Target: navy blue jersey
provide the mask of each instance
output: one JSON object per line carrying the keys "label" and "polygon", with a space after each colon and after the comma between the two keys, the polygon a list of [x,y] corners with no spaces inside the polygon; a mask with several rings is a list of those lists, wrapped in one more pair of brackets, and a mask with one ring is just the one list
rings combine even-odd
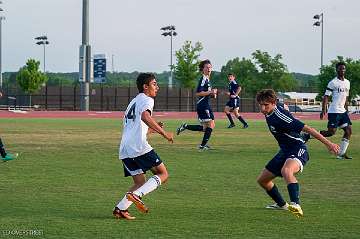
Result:
{"label": "navy blue jersey", "polygon": [[278,108],[280,107],[284,109],[285,109],[285,104],[282,102],[277,102],[276,105]]}
{"label": "navy blue jersey", "polygon": [[231,97],[231,95],[236,95],[236,91],[238,90],[239,86],[235,80],[233,80],[229,82],[228,89]]}
{"label": "navy blue jersey", "polygon": [[[203,91],[208,92],[206,91],[211,91],[211,85],[209,79],[208,79],[204,76],[202,76],[199,80],[196,92],[198,93]],[[208,96],[199,96],[197,103],[197,107],[198,109],[205,108],[210,108],[210,95],[206,95]]]}
{"label": "navy blue jersey", "polygon": [[300,134],[305,124],[298,120],[294,118],[290,112],[281,107],[276,106],[271,114],[266,115],[266,121],[268,125],[270,131],[278,142],[280,148],[284,151],[291,151],[301,147],[306,148],[304,141],[301,137]]}

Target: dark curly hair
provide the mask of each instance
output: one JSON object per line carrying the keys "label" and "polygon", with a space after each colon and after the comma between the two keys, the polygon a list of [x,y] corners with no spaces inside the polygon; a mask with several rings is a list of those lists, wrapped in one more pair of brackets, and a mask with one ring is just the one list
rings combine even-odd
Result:
{"label": "dark curly hair", "polygon": [[149,85],[149,84],[151,80],[155,79],[155,75],[151,73],[140,73],[138,77],[137,78],[136,82],[139,93],[142,93],[144,91],[143,86],[144,84]]}
{"label": "dark curly hair", "polygon": [[205,65],[207,64],[211,64],[210,60],[207,59],[202,61],[199,63],[199,71],[202,72],[204,68]]}

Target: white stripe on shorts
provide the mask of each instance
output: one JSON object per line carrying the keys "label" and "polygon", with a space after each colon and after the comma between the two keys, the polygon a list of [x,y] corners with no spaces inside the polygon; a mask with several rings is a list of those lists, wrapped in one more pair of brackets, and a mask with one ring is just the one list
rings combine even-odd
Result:
{"label": "white stripe on shorts", "polygon": [[297,161],[300,167],[300,172],[304,171],[303,170],[303,165],[301,161],[297,158],[293,157],[295,158],[288,158],[289,160],[293,160]]}
{"label": "white stripe on shorts", "polygon": [[125,168],[130,174],[131,176],[140,175],[138,174],[143,174],[144,173],[142,169],[132,170],[134,171],[129,170],[126,166],[127,165],[123,164]]}

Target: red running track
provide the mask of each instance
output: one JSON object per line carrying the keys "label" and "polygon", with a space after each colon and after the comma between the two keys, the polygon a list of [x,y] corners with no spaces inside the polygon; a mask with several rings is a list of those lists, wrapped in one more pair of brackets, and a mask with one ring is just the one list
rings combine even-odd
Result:
{"label": "red running track", "polygon": [[[80,111],[0,111],[0,118],[123,118],[123,112],[113,111],[90,111],[86,112]],[[196,112],[154,112],[154,118],[175,119],[196,119],[197,117]],[[297,118],[304,120],[315,120],[319,119],[319,113],[307,112],[301,112],[292,114]],[[260,113],[240,113],[246,119],[264,119],[263,115]],[[215,112],[215,119],[223,119],[227,116],[222,112]],[[360,120],[360,114],[351,114],[350,117],[353,120]]]}

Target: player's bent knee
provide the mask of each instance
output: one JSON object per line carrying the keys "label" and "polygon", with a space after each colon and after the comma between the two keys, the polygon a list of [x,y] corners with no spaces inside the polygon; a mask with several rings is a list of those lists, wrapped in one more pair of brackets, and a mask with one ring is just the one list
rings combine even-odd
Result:
{"label": "player's bent knee", "polygon": [[284,177],[288,175],[290,170],[288,168],[284,167],[281,169],[281,175]]}
{"label": "player's bent knee", "polygon": [[294,177],[294,172],[291,168],[285,167],[283,169],[282,167],[281,173],[284,178],[284,179],[288,179],[292,177]]}
{"label": "player's bent knee", "polygon": [[260,175],[257,179],[257,183],[262,187],[265,188],[266,187],[268,183],[266,179],[265,181]]}
{"label": "player's bent knee", "polygon": [[167,171],[165,172],[164,172],[160,174],[156,175],[160,178],[162,184],[166,182],[167,182],[169,175]]}
{"label": "player's bent knee", "polygon": [[273,183],[271,181],[267,181],[261,180],[258,179],[257,181],[259,185],[262,188],[267,191],[271,190],[272,186],[273,188]]}

